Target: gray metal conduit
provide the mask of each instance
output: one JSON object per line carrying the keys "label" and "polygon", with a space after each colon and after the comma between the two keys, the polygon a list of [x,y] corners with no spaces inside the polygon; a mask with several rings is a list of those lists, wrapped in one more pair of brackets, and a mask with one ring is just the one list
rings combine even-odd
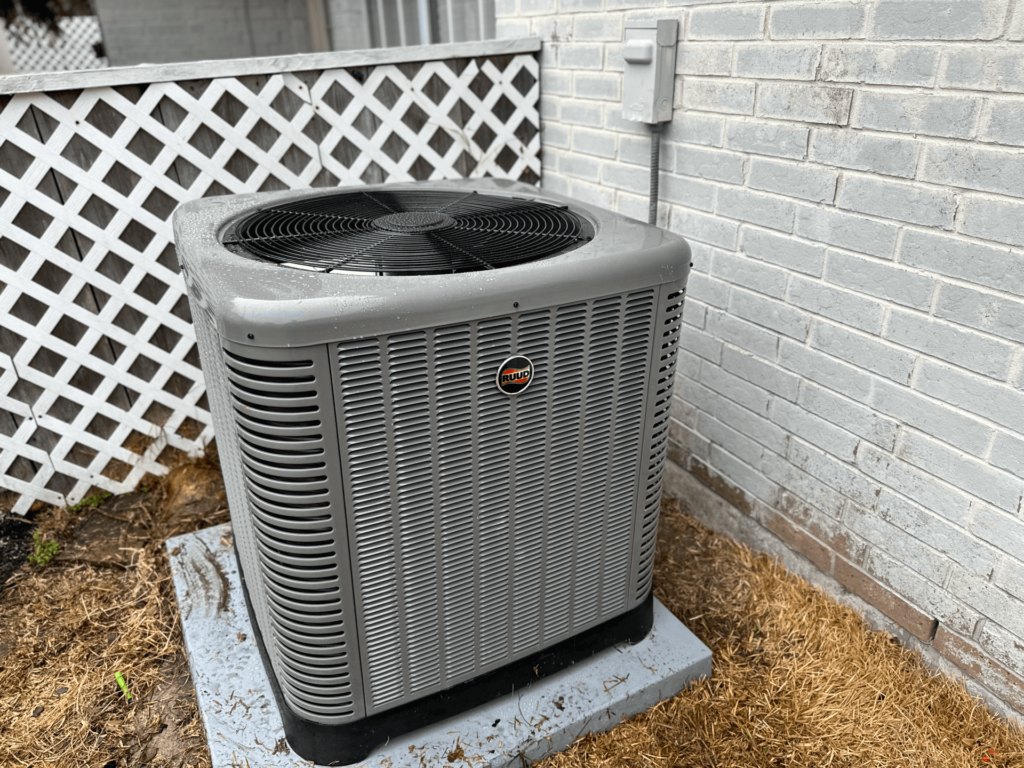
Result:
{"label": "gray metal conduit", "polygon": [[651,129],[650,187],[649,208],[649,224],[656,225],[657,223],[659,196],[660,150],[660,137],[663,130],[664,123],[653,123]]}

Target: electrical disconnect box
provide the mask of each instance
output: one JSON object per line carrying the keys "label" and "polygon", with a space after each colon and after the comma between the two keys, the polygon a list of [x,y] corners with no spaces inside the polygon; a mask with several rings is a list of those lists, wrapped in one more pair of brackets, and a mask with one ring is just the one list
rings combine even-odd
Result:
{"label": "electrical disconnect box", "polygon": [[623,118],[630,121],[654,124],[671,120],[678,34],[678,20],[641,19],[627,22],[625,30],[624,62],[624,87]]}

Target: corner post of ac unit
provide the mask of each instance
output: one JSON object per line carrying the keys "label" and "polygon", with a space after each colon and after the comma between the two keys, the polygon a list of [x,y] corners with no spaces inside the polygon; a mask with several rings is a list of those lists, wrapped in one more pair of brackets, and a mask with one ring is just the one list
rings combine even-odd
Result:
{"label": "corner post of ac unit", "polygon": [[623,100],[622,111],[623,120],[651,124],[651,148],[649,224],[657,224],[659,191],[660,137],[665,124],[672,120],[675,69],[679,28],[678,19],[638,19],[627,22],[625,27]]}

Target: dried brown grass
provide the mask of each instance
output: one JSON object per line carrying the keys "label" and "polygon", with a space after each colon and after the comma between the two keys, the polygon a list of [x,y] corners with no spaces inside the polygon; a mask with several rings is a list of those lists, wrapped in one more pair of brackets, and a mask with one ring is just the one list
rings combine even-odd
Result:
{"label": "dried brown grass", "polygon": [[674,502],[664,503],[656,568],[656,596],[714,651],[714,676],[606,733],[583,738],[566,751],[541,763],[541,768],[602,768],[640,766],[700,766],[706,768],[792,766],[981,768],[1024,765],[1024,730],[996,716],[968,694],[961,684],[924,666],[919,655],[904,648],[888,632],[872,632],[860,615],[789,572],[776,561],[705,528]]}
{"label": "dried brown grass", "polygon": [[[0,766],[120,768],[146,765],[209,768],[209,755],[187,675],[179,618],[163,543],[170,536],[225,521],[224,510],[198,515],[169,514],[168,497],[180,492],[190,477],[218,472],[215,451],[202,460],[185,465],[164,478],[148,478],[152,490],[138,496],[137,503],[119,508],[117,518],[140,532],[139,545],[131,549],[126,567],[101,567],[79,563],[21,568],[0,595]],[[45,537],[66,541],[83,513],[58,508],[43,515],[39,523]],[[154,738],[167,742],[161,731],[172,722],[176,743],[155,758]],[[125,701],[113,675],[119,671],[125,678],[133,699]]]}
{"label": "dried brown grass", "polygon": [[[605,734],[589,736],[541,764],[542,768],[825,766],[936,766],[1024,766],[1024,731],[992,715],[954,681],[934,673],[885,633],[871,631],[857,614],[786,571],[776,562],[703,527],[673,502],[664,503],[655,579],[657,596],[714,650],[714,676]],[[179,621],[162,544],[167,537],[224,521],[224,514],[173,503],[201,477],[208,481],[217,467],[215,453],[198,463],[182,466],[160,481],[124,514],[146,534],[126,569],[71,565],[22,570],[0,599],[0,766],[183,767],[209,768],[209,756],[187,676]],[[78,517],[67,510],[54,510],[41,523],[49,536],[66,536]],[[176,721],[178,741],[153,759],[161,725]],[[124,701],[114,680],[115,670],[126,675],[134,700]]]}

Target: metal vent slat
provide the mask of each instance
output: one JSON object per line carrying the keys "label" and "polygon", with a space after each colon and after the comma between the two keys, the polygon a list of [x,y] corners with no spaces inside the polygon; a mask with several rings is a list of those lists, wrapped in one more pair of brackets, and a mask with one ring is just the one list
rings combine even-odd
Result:
{"label": "metal vent slat", "polygon": [[[634,605],[639,553],[635,537],[638,492],[646,488],[650,444],[644,441],[658,290],[652,289],[563,307],[338,344],[336,410],[349,525],[367,714],[378,712],[482,674],[609,619]],[[513,398],[501,393],[493,382],[499,363],[514,355],[527,355],[535,367],[529,388]]]}
{"label": "metal vent slat", "polygon": [[684,289],[670,290],[666,286],[657,317],[654,366],[649,394],[650,407],[654,410],[650,438],[643,457],[644,489],[640,539],[640,559],[636,571],[635,594],[639,596],[647,593],[652,586],[655,549],[663,477],[668,445],[668,430],[682,313]]}
{"label": "metal vent slat", "polygon": [[[256,359],[250,355],[275,355],[267,350],[243,355],[224,349],[223,354],[230,399],[242,461],[243,481],[252,516],[253,530],[270,624],[270,637],[264,638],[275,650],[275,669],[285,697],[299,714],[340,719],[353,715],[356,709],[348,663],[348,641],[337,567],[338,547],[333,520],[338,500],[333,499],[329,481],[330,465],[337,471],[337,449],[333,439],[334,425],[322,417],[331,413],[330,371],[312,359]],[[321,659],[311,665],[310,658]]]}

